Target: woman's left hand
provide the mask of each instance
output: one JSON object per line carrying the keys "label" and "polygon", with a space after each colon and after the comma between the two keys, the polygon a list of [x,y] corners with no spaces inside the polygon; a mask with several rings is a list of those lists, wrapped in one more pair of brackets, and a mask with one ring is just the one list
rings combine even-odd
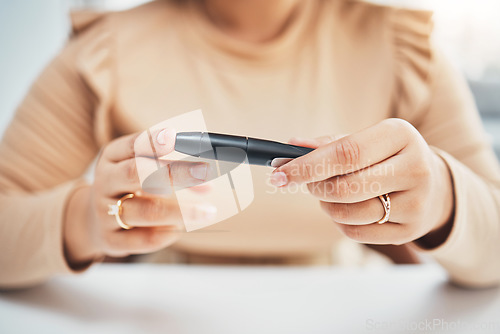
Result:
{"label": "woman's left hand", "polygon": [[[420,133],[409,123],[400,119],[388,119],[357,133],[334,140],[293,140],[292,144],[317,147],[313,152],[291,161],[275,170],[271,176],[271,184],[280,187],[306,183],[311,194],[319,199],[322,207],[346,236],[359,242],[370,244],[404,244],[426,236],[434,236],[452,221],[454,209],[454,198],[450,173],[444,161],[432,151]],[[389,194],[391,202],[389,222],[382,224],[375,223],[383,217],[385,212],[379,196]],[[429,243],[435,245],[435,240]]]}

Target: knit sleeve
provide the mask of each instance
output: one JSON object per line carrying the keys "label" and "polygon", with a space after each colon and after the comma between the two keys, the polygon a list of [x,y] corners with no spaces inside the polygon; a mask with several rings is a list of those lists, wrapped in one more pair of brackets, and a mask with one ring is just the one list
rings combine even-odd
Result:
{"label": "knit sleeve", "polygon": [[69,267],[64,255],[63,238],[63,226],[66,204],[74,191],[85,184],[82,180],[82,176],[96,155],[101,145],[109,139],[109,127],[108,116],[112,101],[111,87],[112,83],[111,50],[110,35],[107,29],[106,15],[84,13],[73,17],[73,35],[59,55],[48,65],[35,82],[20,105],[0,144],[0,288],[19,287],[40,283],[55,274],[76,272]]}
{"label": "knit sleeve", "polygon": [[465,80],[450,64],[439,50],[431,43],[432,23],[430,12],[395,9],[392,12],[392,23],[395,58],[395,67],[394,116],[408,120],[416,127],[436,154],[444,160],[449,169],[453,183],[455,203],[453,225],[450,234],[443,244],[433,249],[425,249],[417,242],[412,245],[419,251],[427,253],[436,259],[448,272],[451,280],[462,285],[476,287],[500,284],[500,263],[496,257],[500,252],[500,169],[489,140],[483,128],[474,100]]}

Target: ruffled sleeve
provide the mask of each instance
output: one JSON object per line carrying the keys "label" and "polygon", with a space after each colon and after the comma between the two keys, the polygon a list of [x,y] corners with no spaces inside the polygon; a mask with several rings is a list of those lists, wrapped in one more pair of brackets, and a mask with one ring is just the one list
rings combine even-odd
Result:
{"label": "ruffled sleeve", "polygon": [[113,101],[112,40],[109,32],[107,15],[102,14],[73,14],[73,35],[59,55],[48,65],[33,84],[15,114],[0,143],[0,229],[0,288],[23,287],[39,283],[56,274],[77,272],[86,269],[85,265],[78,268],[69,267],[64,252],[64,225],[73,223],[72,218],[66,211],[67,204],[77,190],[87,186],[83,178],[84,173],[97,154],[99,148],[112,137],[109,116]]}
{"label": "ruffled sleeve", "polygon": [[76,67],[82,78],[87,84],[97,99],[97,103],[94,112],[94,134],[99,147],[112,140],[113,134],[110,118],[110,113],[114,99],[115,86],[116,84],[113,64],[114,46],[115,46],[110,27],[110,14],[86,11],[71,12],[72,30],[73,39],[78,39],[81,46],[75,61]]}
{"label": "ruffled sleeve", "polygon": [[401,9],[392,9],[389,21],[392,35],[394,58],[395,89],[394,92],[394,116],[405,119],[418,127],[418,120],[428,105],[431,92],[430,87],[430,74],[432,66],[433,54],[430,39],[433,29],[432,12]]}
{"label": "ruffled sleeve", "polygon": [[463,77],[431,43],[432,21],[430,12],[403,10],[393,10],[391,20],[395,58],[395,71],[394,116],[408,120],[415,126],[434,152],[438,156],[446,163],[452,180],[455,205],[451,231],[447,239],[440,246],[430,249],[418,241],[412,244],[419,251],[430,255],[448,271],[451,280],[458,284],[473,287],[482,287],[500,284],[500,263],[496,257],[500,252],[500,170],[490,143],[487,138],[472,95]]}

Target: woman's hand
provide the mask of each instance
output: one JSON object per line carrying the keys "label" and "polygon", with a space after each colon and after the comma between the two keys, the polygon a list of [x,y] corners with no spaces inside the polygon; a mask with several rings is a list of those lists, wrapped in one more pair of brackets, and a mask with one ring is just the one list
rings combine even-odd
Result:
{"label": "woman's hand", "polygon": [[[319,199],[321,206],[346,236],[359,242],[371,244],[402,244],[420,239],[424,245],[436,246],[444,241],[448,233],[442,234],[443,229],[449,231],[454,211],[454,200],[451,177],[448,169],[443,160],[432,151],[418,131],[406,121],[398,119],[388,119],[357,133],[334,140],[294,140],[293,144],[314,147],[318,147],[315,151],[294,160],[276,169],[271,176],[271,184],[281,187],[296,183],[306,183],[311,194]],[[382,224],[376,224],[384,215],[384,209],[378,195],[389,194],[391,201],[391,212],[389,222]]]}
{"label": "woman's hand", "polygon": [[[103,255],[118,257],[127,255],[152,252],[168,246],[178,239],[178,228],[182,223],[182,217],[176,199],[168,196],[149,194],[143,190],[138,174],[138,169],[154,171],[158,169],[158,162],[164,166],[159,171],[165,173],[166,184],[189,187],[203,183],[207,176],[209,166],[205,163],[173,162],[161,162],[153,156],[149,137],[147,132],[122,137],[110,142],[104,149],[97,163],[94,183],[75,192],[69,201],[64,228],[64,237],[66,256],[70,265],[77,266]],[[156,156],[163,156],[173,151],[175,142],[175,131],[167,129],[151,132],[151,139],[154,143]],[[123,210],[121,217],[126,224],[135,228],[128,230],[121,229],[113,216],[108,215],[108,204],[114,204],[124,195],[133,192],[136,196],[123,202]],[[215,210],[204,205],[200,206],[193,205],[192,214],[195,219],[211,219]]]}

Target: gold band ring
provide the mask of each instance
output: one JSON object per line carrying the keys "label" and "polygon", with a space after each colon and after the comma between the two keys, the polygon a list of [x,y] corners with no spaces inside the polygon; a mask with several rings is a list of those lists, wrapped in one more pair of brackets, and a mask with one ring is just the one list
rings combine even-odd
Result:
{"label": "gold band ring", "polygon": [[382,203],[385,212],[383,217],[378,221],[375,223],[382,224],[383,224],[389,221],[389,219],[391,208],[391,203],[390,198],[388,194],[384,194],[384,195],[379,196],[379,198]]}
{"label": "gold band ring", "polygon": [[122,205],[125,200],[134,198],[136,194],[130,193],[129,193],[118,200],[116,204],[114,204],[108,205],[108,215],[113,216],[115,216],[116,221],[119,226],[123,229],[128,230],[134,228],[124,222],[123,222],[120,215],[122,214],[123,210]]}

